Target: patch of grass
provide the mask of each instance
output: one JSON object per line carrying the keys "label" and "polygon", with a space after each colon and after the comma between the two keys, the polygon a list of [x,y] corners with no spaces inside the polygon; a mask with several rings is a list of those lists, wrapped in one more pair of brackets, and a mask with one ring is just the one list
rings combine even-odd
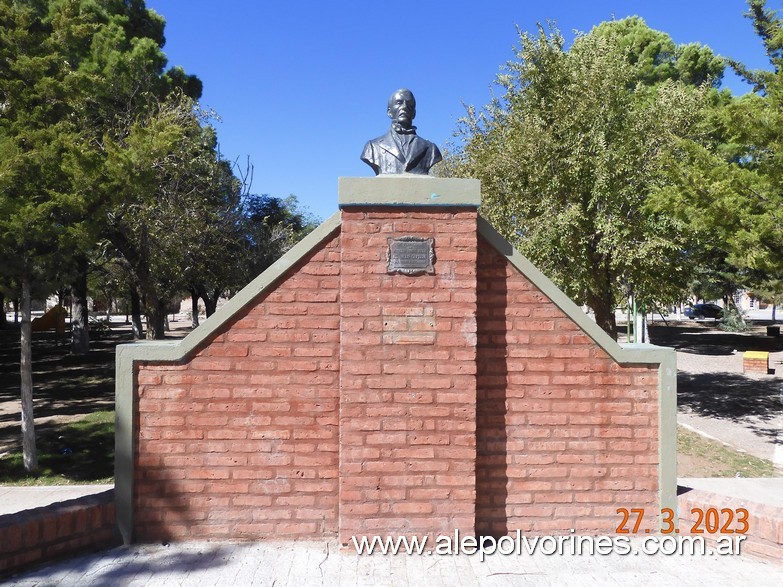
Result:
{"label": "patch of grass", "polygon": [[24,469],[22,451],[10,453],[0,458],[0,483],[18,485],[57,485],[103,483],[113,482],[114,462],[114,411],[96,411],[79,420],[58,425],[37,438],[39,469],[36,474],[30,474]]}
{"label": "patch of grass", "polygon": [[743,478],[772,477],[776,475],[771,461],[755,457],[745,453],[736,451],[717,441],[711,440],[678,425],[677,451],[679,457],[687,457],[699,472],[688,476],[711,477],[734,477],[738,475]]}

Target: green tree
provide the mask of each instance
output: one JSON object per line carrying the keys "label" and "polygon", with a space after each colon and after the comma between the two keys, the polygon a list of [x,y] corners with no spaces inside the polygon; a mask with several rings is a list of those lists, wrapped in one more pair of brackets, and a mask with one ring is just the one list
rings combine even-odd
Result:
{"label": "green tree", "polygon": [[753,92],[765,94],[768,90],[780,85],[780,75],[783,64],[783,31],[780,18],[777,11],[767,8],[765,0],[747,0],[749,10],[744,14],[753,21],[753,26],[763,45],[772,69],[768,70],[763,69],[755,70],[749,68],[737,60],[730,59],[729,63],[736,72],[749,83],[753,85]]}
{"label": "green tree", "polygon": [[134,121],[178,87],[200,93],[200,82],[177,69],[163,73],[163,20],[145,7],[143,0],[0,0],[0,225],[0,271],[6,279],[20,284],[22,306],[21,361],[22,429],[25,467],[32,472],[36,467],[32,404],[30,301],[32,294],[44,295],[53,289],[52,277],[69,267],[81,278],[74,280],[77,300],[74,324],[75,348],[83,349],[86,341],[86,257],[106,223],[109,210],[116,206],[115,194],[104,189],[108,184],[101,169],[106,161],[106,143],[117,143]]}
{"label": "green tree", "polygon": [[[178,67],[165,71],[166,59],[162,49],[164,42],[164,21],[160,16],[147,9],[143,0],[104,0],[98,3],[87,0],[66,0],[53,3],[59,8],[53,21],[57,26],[53,32],[61,41],[63,51],[76,70],[72,77],[74,116],[81,131],[81,141],[73,147],[70,171],[76,179],[77,187],[88,198],[94,241],[106,236],[107,219],[117,204],[118,193],[106,188],[111,184],[107,168],[108,144],[122,144],[135,124],[157,108],[161,100],[173,92],[183,92],[195,99],[201,95],[201,82]],[[85,337],[88,261],[88,253],[75,256],[78,278],[74,284],[76,324],[84,326],[73,331]]]}
{"label": "green tree", "polygon": [[263,195],[253,195],[246,198],[243,204],[244,225],[243,234],[246,261],[243,265],[242,285],[248,283],[266,269],[289,249],[317,226],[318,221],[301,208],[295,195],[291,195],[284,199]]}
{"label": "green tree", "polygon": [[517,59],[508,63],[498,82],[505,94],[479,113],[471,107],[462,126],[463,147],[447,162],[448,173],[481,178],[483,195],[482,213],[576,302],[591,307],[600,327],[616,338],[614,310],[626,292],[665,304],[675,301],[687,283],[688,242],[682,224],[646,206],[650,192],[667,180],[666,166],[675,159],[683,141],[693,138],[707,91],[669,78],[650,86],[644,83],[649,76],[629,54],[629,50],[604,30],[577,37],[569,51],[564,48],[564,39],[557,30],[548,35],[541,27],[536,36],[521,32]]}
{"label": "green tree", "polygon": [[709,47],[696,43],[676,45],[670,36],[664,32],[652,29],[637,15],[616,21],[605,21],[594,28],[590,34],[607,38],[622,51],[635,71],[634,80],[647,85],[654,85],[663,81],[672,80],[695,86],[707,84],[717,88],[720,84],[726,65],[724,59],[715,55]]}
{"label": "green tree", "polygon": [[[200,259],[207,242],[226,226],[204,225],[220,215],[220,198],[228,193],[230,198],[233,189],[222,162],[215,155],[214,133],[206,126],[190,98],[181,94],[170,94],[157,108],[135,123],[127,136],[120,141],[107,141],[107,159],[103,170],[106,189],[115,194],[114,204],[110,209],[105,235],[126,262],[143,300],[148,323],[147,338],[163,338],[165,318],[170,303],[188,286],[188,272],[199,271],[192,265]],[[207,254],[216,254],[216,248],[208,248]],[[134,182],[128,182],[127,177],[135,177]]]}
{"label": "green tree", "polygon": [[[301,209],[294,195],[282,199],[269,196],[252,194],[239,197],[239,192],[235,189],[224,191],[223,205],[201,211],[210,218],[205,224],[211,228],[199,230],[198,246],[189,248],[187,255],[187,276],[192,302],[193,327],[198,326],[198,299],[203,299],[207,317],[214,314],[219,297],[233,295],[260,274],[316,226],[317,222]],[[232,173],[234,189],[239,186]],[[231,263],[224,262],[228,258],[232,259]]]}
{"label": "green tree", "polygon": [[735,61],[730,62],[736,71],[754,86],[754,91],[736,100],[727,112],[729,128],[733,131],[732,137],[734,146],[730,160],[733,168],[737,195],[732,204],[730,218],[736,222],[732,255],[738,262],[750,268],[780,274],[783,269],[783,167],[783,39],[783,21],[777,12],[767,9],[765,0],[750,0],[748,13],[761,40],[772,69],[752,71]]}
{"label": "green tree", "polygon": [[769,59],[771,68],[767,70],[752,70],[731,59],[730,64],[755,90],[737,98],[724,94],[715,96],[703,123],[710,141],[702,145],[692,144],[682,153],[678,174],[671,176],[672,189],[662,189],[656,199],[656,207],[687,222],[691,230],[710,242],[720,258],[712,260],[716,268],[725,265],[735,266],[740,286],[774,291],[777,279],[783,272],[783,128],[783,22],[777,12],[767,9],[765,0],[750,0],[747,15],[752,20]]}
{"label": "green tree", "polygon": [[21,286],[21,381],[23,458],[27,471],[37,470],[32,399],[33,395],[30,304],[33,293],[46,291],[46,281],[65,260],[64,253],[81,247],[85,234],[83,219],[84,200],[73,192],[70,178],[61,164],[74,141],[78,140],[78,131],[68,117],[68,75],[71,69],[58,53],[45,24],[45,3],[35,2],[24,3],[0,0],[0,106],[3,115],[0,119],[0,218],[0,257],[4,258],[3,274],[16,280]]}
{"label": "green tree", "polygon": [[783,303],[783,278],[779,275],[772,275],[765,273],[756,279],[749,280],[750,289],[755,297],[762,301],[772,304],[772,321],[776,320],[777,307]]}

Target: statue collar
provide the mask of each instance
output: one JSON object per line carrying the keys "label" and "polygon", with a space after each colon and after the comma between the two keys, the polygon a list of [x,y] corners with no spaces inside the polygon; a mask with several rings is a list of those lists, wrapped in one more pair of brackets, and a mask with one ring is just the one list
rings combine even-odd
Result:
{"label": "statue collar", "polygon": [[399,134],[404,134],[408,135],[411,134],[416,135],[416,126],[411,126],[408,130],[395,123],[392,123],[392,130]]}

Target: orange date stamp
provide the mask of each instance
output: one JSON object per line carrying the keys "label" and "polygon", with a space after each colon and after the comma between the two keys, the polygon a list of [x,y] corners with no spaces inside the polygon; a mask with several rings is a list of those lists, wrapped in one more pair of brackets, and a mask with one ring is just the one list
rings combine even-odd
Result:
{"label": "orange date stamp", "polygon": [[[749,512],[744,508],[706,508],[693,508],[689,511],[695,518],[690,528],[687,532],[691,534],[746,534],[749,529]],[[616,512],[622,517],[616,529],[616,534],[630,534],[658,532],[662,534],[678,534],[682,531],[674,525],[675,514],[671,508],[661,508],[660,513],[660,530],[647,527],[642,529],[646,521],[655,521],[657,514],[647,517],[647,511],[643,508],[617,508]]]}

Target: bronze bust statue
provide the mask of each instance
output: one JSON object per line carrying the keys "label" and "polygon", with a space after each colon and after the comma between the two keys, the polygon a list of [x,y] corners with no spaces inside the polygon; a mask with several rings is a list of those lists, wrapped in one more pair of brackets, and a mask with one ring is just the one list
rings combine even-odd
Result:
{"label": "bronze bust statue", "polygon": [[409,89],[399,89],[389,97],[387,113],[393,123],[387,133],[366,143],[360,159],[366,163],[375,171],[376,175],[409,173],[427,175],[430,168],[442,159],[441,153],[436,145],[418,136],[412,123],[416,113],[416,101]]}

